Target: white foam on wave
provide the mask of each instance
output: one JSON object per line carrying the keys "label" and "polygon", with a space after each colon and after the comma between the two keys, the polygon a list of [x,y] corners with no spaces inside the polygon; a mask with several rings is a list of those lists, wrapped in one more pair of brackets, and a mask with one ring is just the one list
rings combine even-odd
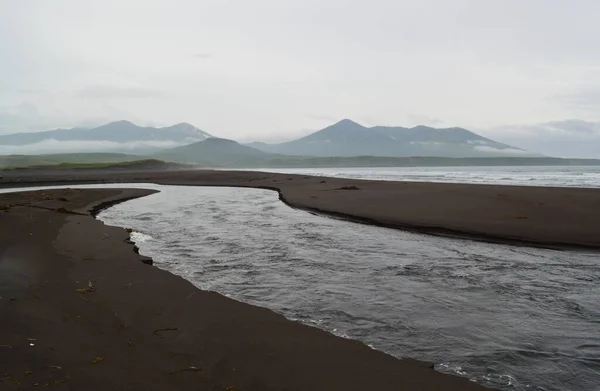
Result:
{"label": "white foam on wave", "polygon": [[132,241],[136,242],[137,243],[142,243],[153,240],[153,238],[149,235],[140,232],[134,231],[133,230],[130,235]]}
{"label": "white foam on wave", "polygon": [[261,170],[284,173],[299,174],[354,179],[400,181],[456,183],[491,184],[541,186],[564,187],[600,187],[600,167],[592,166],[578,167],[574,166],[562,167],[551,166],[543,167],[524,167],[515,166],[511,167],[399,167],[345,168],[297,169]]}

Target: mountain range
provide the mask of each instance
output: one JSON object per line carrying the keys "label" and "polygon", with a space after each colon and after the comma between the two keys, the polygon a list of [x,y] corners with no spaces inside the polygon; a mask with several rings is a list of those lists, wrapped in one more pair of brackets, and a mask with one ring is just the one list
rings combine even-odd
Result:
{"label": "mountain range", "polygon": [[311,156],[320,157],[337,156],[341,157],[358,156],[398,157],[421,156],[450,157],[480,157],[537,156],[533,153],[488,139],[465,129],[456,127],[451,128],[439,129],[423,126],[417,126],[412,128],[380,126],[365,127],[347,118],[328,127],[297,140],[278,144],[252,143],[246,145],[266,152],[289,155]]}
{"label": "mountain range", "polygon": [[116,121],[94,128],[58,129],[40,132],[0,135],[0,144],[5,150],[9,146],[14,146],[16,151],[40,149],[44,152],[62,152],[66,149],[76,149],[68,152],[119,152],[126,151],[131,152],[146,153],[201,141],[213,136],[187,123],[180,123],[172,126],[159,128],[138,126],[128,121]]}
{"label": "mountain range", "polygon": [[12,149],[16,151],[31,150],[45,146],[43,153],[60,152],[72,152],[60,147],[72,147],[77,152],[124,152],[184,163],[192,163],[211,166],[255,167],[277,161],[279,165],[288,163],[298,165],[302,160],[319,158],[378,157],[400,158],[411,157],[468,158],[493,157],[535,157],[533,153],[488,139],[465,129],[456,127],[443,129],[420,126],[411,128],[378,126],[367,128],[347,118],[334,124],[300,139],[278,144],[270,144],[257,142],[243,145],[231,140],[218,138],[189,124],[183,123],[163,128],[141,127],[127,121],[118,121],[94,128],[57,129],[43,132],[0,135],[0,153]]}

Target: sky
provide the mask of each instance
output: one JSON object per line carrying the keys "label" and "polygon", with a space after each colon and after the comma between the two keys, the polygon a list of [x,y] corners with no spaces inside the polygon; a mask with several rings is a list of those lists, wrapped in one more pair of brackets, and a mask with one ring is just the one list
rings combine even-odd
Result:
{"label": "sky", "polygon": [[92,126],[123,118],[141,125],[169,125],[185,121],[217,136],[244,141],[283,141],[317,130],[346,117],[365,125],[430,126],[461,126],[496,140],[547,154],[592,157],[600,157],[600,22],[600,2],[596,0],[425,0],[415,1],[393,0],[253,0],[158,1],[154,0],[0,0],[0,133],[47,130],[59,127]]}

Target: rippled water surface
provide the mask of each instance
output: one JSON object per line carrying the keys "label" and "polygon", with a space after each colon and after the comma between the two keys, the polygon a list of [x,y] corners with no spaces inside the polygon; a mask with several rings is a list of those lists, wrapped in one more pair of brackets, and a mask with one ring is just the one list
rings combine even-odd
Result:
{"label": "rippled water surface", "polygon": [[511,166],[509,167],[393,167],[335,168],[322,168],[274,169],[261,169],[266,171],[305,174],[344,178],[399,181],[436,182],[486,184],[565,187],[600,187],[600,166],[553,166],[535,167]]}
{"label": "rippled water surface", "polygon": [[338,335],[363,341],[373,347],[399,357],[408,356],[435,363],[436,370],[461,374],[483,384],[504,390],[600,390],[600,261],[597,255],[507,246],[433,237],[335,220],[292,209],[279,202],[274,192],[248,189],[150,186],[160,189],[161,193],[121,204],[103,212],[99,217],[108,224],[130,227],[137,231],[133,235],[143,253],[154,257],[156,265],[188,279],[202,289],[213,290],[237,299],[273,309],[293,319],[326,329]]}

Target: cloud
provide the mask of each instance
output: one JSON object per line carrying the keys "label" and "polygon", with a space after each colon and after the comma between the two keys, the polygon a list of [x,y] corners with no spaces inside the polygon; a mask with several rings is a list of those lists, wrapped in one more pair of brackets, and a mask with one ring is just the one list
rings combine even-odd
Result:
{"label": "cloud", "polygon": [[570,107],[586,109],[600,109],[600,88],[587,88],[576,92],[557,94],[555,97],[558,101],[564,103]]}
{"label": "cloud", "polygon": [[210,53],[205,52],[201,52],[199,53],[195,53],[192,58],[204,60],[205,59],[209,59],[213,57],[214,56]]}
{"label": "cloud", "polygon": [[[148,120],[160,123],[197,122],[221,136],[235,139],[262,138],[291,138],[298,129],[317,129],[347,117],[367,125],[448,125],[479,129],[513,123],[537,123],[559,118],[582,118],[599,122],[600,53],[597,49],[600,24],[596,21],[600,8],[599,1],[583,0],[575,7],[559,6],[559,0],[541,1],[408,0],[342,1],[292,0],[279,7],[275,0],[235,1],[235,13],[229,1],[185,1],[185,12],[174,12],[169,1],[128,0],[127,8],[118,0],[84,2],[73,0],[37,1],[34,8],[24,1],[0,1],[0,42],[2,85],[0,89],[0,105],[11,106],[25,99],[33,101],[43,114],[37,119],[25,118],[21,126],[0,124],[5,132],[69,126],[95,118]],[[106,102],[127,115],[118,117],[97,106]]]}
{"label": "cloud", "polygon": [[444,123],[445,122],[441,119],[436,117],[432,117],[427,115],[419,114],[410,114],[406,117],[411,125],[419,125],[432,126]]}
{"label": "cloud", "polygon": [[524,155],[531,156],[530,152],[519,149],[513,148],[496,148],[488,146],[475,146],[474,149],[485,152],[490,152],[502,154],[513,155]]}
{"label": "cloud", "polygon": [[482,131],[485,135],[498,141],[531,151],[541,153],[548,156],[569,157],[600,158],[600,122],[594,122],[575,119],[560,121],[555,121],[537,124],[504,126]]}
{"label": "cloud", "polygon": [[600,135],[600,123],[596,122],[589,122],[581,120],[575,119],[559,121],[552,121],[542,125],[543,128],[548,131],[551,132],[574,135]]}
{"label": "cloud", "polygon": [[20,89],[19,92],[25,94],[41,94],[47,92],[41,89],[33,89],[22,88],[24,89]]}
{"label": "cloud", "polygon": [[324,121],[334,123],[341,120],[343,118],[337,118],[333,116],[328,115],[314,114],[304,114],[304,117],[308,119],[320,121]]}
{"label": "cloud", "polygon": [[128,152],[135,153],[141,151],[145,151],[154,150],[177,147],[186,144],[185,142],[165,141],[146,141],[142,140],[123,143],[108,141],[60,141],[53,139],[49,139],[37,143],[21,146],[6,146],[0,145],[0,155],[19,154],[42,154],[59,153],[82,152]]}
{"label": "cloud", "polygon": [[[127,119],[143,125],[154,125],[149,121],[144,121],[134,117],[129,114],[115,108],[107,103],[94,100],[90,102],[84,102],[80,99],[76,99],[71,104],[71,110],[67,112],[53,109],[51,110],[40,111],[37,105],[27,101],[21,102],[20,104],[12,106],[0,106],[0,134],[50,130],[58,128],[89,127],[95,127],[113,121]],[[89,114],[82,117],[77,116],[78,111],[86,110]]]}
{"label": "cloud", "polygon": [[158,98],[164,95],[161,91],[154,89],[135,87],[123,87],[108,85],[92,85],[80,89],[76,94],[78,97],[90,99],[135,99]]}

